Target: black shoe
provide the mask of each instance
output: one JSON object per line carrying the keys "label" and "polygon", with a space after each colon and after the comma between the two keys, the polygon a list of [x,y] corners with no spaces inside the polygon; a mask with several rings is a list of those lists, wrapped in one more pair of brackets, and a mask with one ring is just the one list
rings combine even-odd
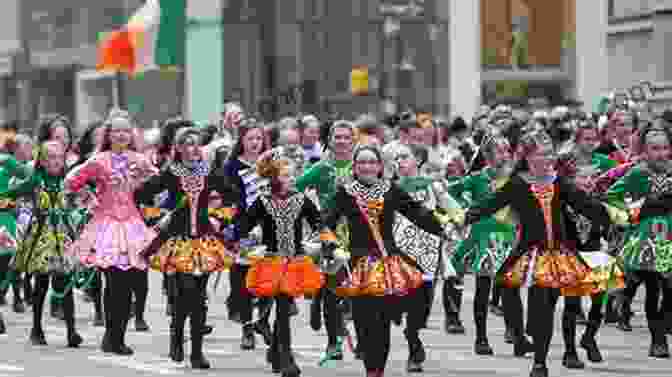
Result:
{"label": "black shoe", "polygon": [[134,354],[134,352],[131,348],[126,345],[121,345],[113,350],[112,353],[114,353],[121,356],[130,356]]}
{"label": "black shoe", "polygon": [[514,338],[513,333],[511,329],[507,327],[504,334],[504,339],[505,343],[510,344],[514,344]]}
{"label": "black shoe", "polygon": [[105,324],[101,314],[96,314],[93,321],[93,326],[96,327],[103,327]]}
{"label": "black shoe", "polygon": [[173,335],[170,340],[171,344],[170,345],[170,350],[169,355],[172,360],[179,363],[184,360],[184,354],[183,341],[182,339],[178,339]]}
{"label": "black shoe", "polygon": [[209,362],[204,356],[205,355],[201,355],[198,357],[192,357],[191,360],[191,365],[192,369],[210,369],[211,367],[210,363]]}
{"label": "black shoe", "polygon": [[530,373],[530,377],[548,377],[548,370],[545,364],[534,364],[534,365]]}
{"label": "black shoe", "polygon": [[114,352],[114,348],[112,345],[111,340],[107,331],[106,331],[102,339],[100,348],[102,352],[107,353],[112,353]]}
{"label": "black shoe", "polygon": [[265,321],[260,320],[260,321],[255,322],[253,326],[254,332],[260,335],[263,339],[265,344],[270,347],[272,342],[272,332],[269,324]]}
{"label": "black shoe", "polygon": [[240,348],[243,350],[251,350],[255,349],[256,345],[256,341],[254,333],[254,329],[249,326],[245,326],[244,328],[243,326],[243,333],[242,335]]}
{"label": "black shoe", "polygon": [[73,331],[68,333],[67,338],[67,347],[72,348],[77,348],[82,344],[83,340],[83,339],[80,334],[79,334],[75,331]]}
{"label": "black shoe", "polygon": [[203,336],[211,334],[214,330],[214,327],[209,325],[203,325],[202,330],[202,332],[201,332]]}
{"label": "black shoe", "polygon": [[494,352],[492,348],[489,344],[488,339],[480,339],[475,341],[474,350],[475,354],[480,355],[492,355],[495,353]]}
{"label": "black shoe", "polygon": [[328,345],[325,352],[326,352],[326,356],[328,360],[343,360],[343,352],[341,347],[337,345]]}
{"label": "black shoe", "polygon": [[30,341],[33,345],[40,346],[47,346],[47,342],[43,331],[44,330],[32,328],[30,335]]}
{"label": "black shoe", "polygon": [[0,306],[4,306],[7,305],[6,294],[6,292],[0,292]]}
{"label": "black shoe", "polygon": [[504,311],[502,307],[497,305],[490,304],[490,312],[495,315],[501,317],[505,316],[504,315]]}
{"label": "black shoe", "polygon": [[16,313],[24,313],[26,310],[25,306],[22,300],[20,299],[18,299],[13,302],[13,311]]}
{"label": "black shoe", "polygon": [[0,314],[0,334],[5,334],[6,332],[6,326],[3,318]]}
{"label": "black shoe", "polygon": [[621,318],[618,323],[617,326],[618,329],[625,332],[632,332],[633,330],[632,325],[631,327],[630,321],[629,319],[625,319]]}
{"label": "black shoe", "polygon": [[353,352],[355,359],[359,360],[363,360],[365,359],[364,355],[364,351],[362,349],[359,345],[357,345],[354,350]]}
{"label": "black shoe", "polygon": [[417,362],[412,360],[407,360],[406,369],[407,373],[422,373],[424,370],[423,365],[421,362]]}
{"label": "black shoe", "polygon": [[455,318],[447,318],[445,324],[445,329],[446,333],[451,334],[464,334],[467,332],[466,331],[463,325],[459,319]]}
{"label": "black shoe", "polygon": [[573,353],[568,353],[566,352],[563,357],[562,364],[565,368],[572,369],[584,369],[585,367],[585,363],[584,363],[579,359],[577,354],[575,352]]}
{"label": "black shoe", "polygon": [[651,344],[649,352],[649,357],[660,358],[670,358],[670,354],[669,351],[668,346],[665,342],[661,344]]}
{"label": "black shoe", "polygon": [[301,372],[297,365],[293,362],[290,365],[283,369],[282,368],[281,375],[283,377],[296,377],[300,376]]}
{"label": "black shoe", "polygon": [[603,358],[599,349],[596,342],[594,337],[590,337],[584,334],[580,341],[580,346],[587,351],[587,357],[590,362],[597,363],[603,362]]}
{"label": "black shoe", "polygon": [[522,337],[520,341],[515,343],[514,344],[514,356],[517,357],[523,357],[527,354],[529,353],[533,353],[535,350],[534,345],[524,337]]}
{"label": "black shoe", "polygon": [[136,331],[141,332],[146,332],[150,330],[150,328],[144,319],[136,319],[135,322],[135,327]]}

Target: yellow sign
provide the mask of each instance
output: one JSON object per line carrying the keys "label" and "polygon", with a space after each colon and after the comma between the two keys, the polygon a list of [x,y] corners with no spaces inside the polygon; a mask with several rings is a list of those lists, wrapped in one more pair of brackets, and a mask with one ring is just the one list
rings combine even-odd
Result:
{"label": "yellow sign", "polygon": [[369,92],[369,76],[368,67],[364,66],[358,66],[352,68],[350,75],[350,88],[351,94],[356,96],[361,95],[367,95]]}

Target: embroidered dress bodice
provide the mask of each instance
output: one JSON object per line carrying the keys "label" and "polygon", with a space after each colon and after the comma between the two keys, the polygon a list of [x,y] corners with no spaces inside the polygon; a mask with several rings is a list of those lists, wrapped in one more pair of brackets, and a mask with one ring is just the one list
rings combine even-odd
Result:
{"label": "embroidered dress bodice", "polygon": [[546,183],[542,184],[536,183],[529,186],[536,199],[543,213],[546,229],[546,243],[547,247],[552,248],[554,245],[555,234],[554,236],[553,226],[552,201],[555,194],[555,185]]}
{"label": "embroidered dress bodice", "polygon": [[297,194],[285,199],[281,199],[265,196],[259,197],[267,213],[272,217],[275,224],[275,234],[277,242],[277,252],[283,255],[293,255],[295,252],[295,236],[294,225],[300,214],[306,198],[304,194]]}
{"label": "embroidered dress bodice", "polygon": [[205,162],[198,162],[193,168],[189,169],[183,165],[175,163],[171,165],[171,170],[173,174],[179,178],[180,187],[187,196],[189,202],[190,220],[190,225],[191,235],[195,237],[198,235],[198,202],[201,194],[205,188],[205,184],[206,178],[210,173],[209,165]]}

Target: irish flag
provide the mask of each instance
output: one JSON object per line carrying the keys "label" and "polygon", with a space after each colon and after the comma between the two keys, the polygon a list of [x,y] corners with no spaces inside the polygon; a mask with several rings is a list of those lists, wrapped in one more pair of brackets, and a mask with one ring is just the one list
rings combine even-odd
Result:
{"label": "irish flag", "polygon": [[177,68],[184,65],[185,48],[186,0],[147,0],[145,4],[133,14],[123,28],[102,35],[99,41],[97,65],[97,70],[102,71],[124,72],[131,76],[135,76],[146,71],[159,68]]}

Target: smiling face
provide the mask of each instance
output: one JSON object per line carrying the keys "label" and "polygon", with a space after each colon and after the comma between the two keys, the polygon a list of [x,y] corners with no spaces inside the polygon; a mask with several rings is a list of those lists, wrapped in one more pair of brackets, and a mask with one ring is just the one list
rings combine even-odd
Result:
{"label": "smiling face", "polygon": [[533,176],[541,177],[546,176],[553,176],[556,172],[556,165],[557,159],[552,144],[545,143],[540,145],[530,153],[526,157],[529,169],[529,173]]}
{"label": "smiling face", "polygon": [[243,150],[245,155],[257,155],[261,153],[263,149],[264,143],[264,134],[262,128],[252,128],[245,133],[242,140]]}
{"label": "smiling face", "polygon": [[667,134],[662,131],[652,131],[646,134],[644,149],[644,154],[650,166],[656,170],[664,170],[669,164],[669,160],[672,154],[672,148],[670,144],[670,140],[668,139]]}
{"label": "smiling face", "polygon": [[188,162],[194,162],[202,160],[201,149],[198,137],[196,135],[190,134],[185,137],[181,144],[177,144],[176,148],[180,155],[183,161]]}
{"label": "smiling face", "polygon": [[46,143],[42,146],[43,150],[43,154],[40,160],[40,165],[43,166],[48,173],[53,176],[62,175],[65,167],[65,148],[62,143],[56,141]]}
{"label": "smiling face", "polygon": [[383,168],[382,162],[373,150],[364,149],[356,155],[353,164],[353,172],[359,180],[365,183],[370,184],[378,180],[381,175]]}
{"label": "smiling face", "polygon": [[398,172],[399,176],[403,177],[416,176],[418,173],[418,162],[412,152],[409,148],[401,148],[397,154],[396,159],[397,164],[398,168]]}
{"label": "smiling face", "polygon": [[589,153],[593,153],[599,146],[601,142],[597,128],[581,128],[577,130],[576,137],[576,142],[577,146],[582,152]]}
{"label": "smiling face", "polygon": [[288,162],[285,166],[281,167],[279,171],[277,176],[273,178],[273,190],[276,195],[283,196],[287,196],[294,186],[295,182],[295,167],[293,163]]}
{"label": "smiling face", "polygon": [[348,127],[344,127],[335,127],[332,132],[330,143],[331,143],[331,147],[335,154],[341,156],[346,155],[352,152],[353,147],[354,143],[354,139],[353,130]]}

